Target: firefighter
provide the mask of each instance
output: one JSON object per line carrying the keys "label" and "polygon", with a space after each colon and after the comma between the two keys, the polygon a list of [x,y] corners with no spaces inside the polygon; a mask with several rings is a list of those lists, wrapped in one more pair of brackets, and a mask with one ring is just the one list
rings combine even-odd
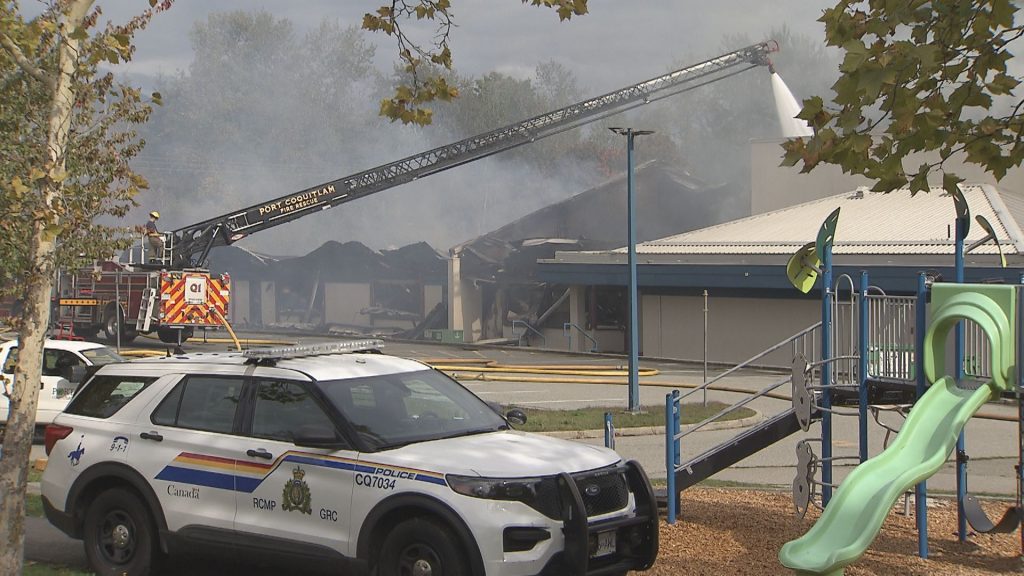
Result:
{"label": "firefighter", "polygon": [[156,223],[160,216],[159,211],[153,211],[149,213],[149,218],[144,227],[144,232],[152,251],[151,259],[163,259],[164,241],[163,236],[157,228]]}

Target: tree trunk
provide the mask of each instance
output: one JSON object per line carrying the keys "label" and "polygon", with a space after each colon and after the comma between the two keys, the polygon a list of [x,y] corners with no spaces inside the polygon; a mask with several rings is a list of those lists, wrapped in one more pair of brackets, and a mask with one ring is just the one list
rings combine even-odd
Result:
{"label": "tree trunk", "polygon": [[[18,333],[20,352],[13,386],[0,466],[0,574],[20,574],[22,570],[24,542],[24,508],[30,454],[41,376],[43,345],[50,319],[50,299],[54,278],[53,255],[57,244],[50,227],[59,222],[59,214],[51,210],[35,221],[29,247],[29,256],[32,266],[27,279],[27,294],[22,315],[22,325]],[[48,175],[39,182],[39,191],[44,197],[47,206],[52,207],[63,191],[62,176],[65,170],[65,155],[75,95],[73,82],[81,42],[70,34],[80,27],[94,0],[67,0],[58,22],[58,30],[62,40],[59,46],[58,69],[53,88],[48,124],[48,157],[44,172]]]}

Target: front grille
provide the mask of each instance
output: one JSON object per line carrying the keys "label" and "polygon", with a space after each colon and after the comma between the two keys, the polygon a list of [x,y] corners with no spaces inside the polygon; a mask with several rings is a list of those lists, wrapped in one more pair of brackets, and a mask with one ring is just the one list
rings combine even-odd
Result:
{"label": "front grille", "polygon": [[600,515],[620,510],[625,507],[628,501],[628,489],[626,480],[621,470],[616,468],[596,473],[592,472],[573,475],[588,517]]}

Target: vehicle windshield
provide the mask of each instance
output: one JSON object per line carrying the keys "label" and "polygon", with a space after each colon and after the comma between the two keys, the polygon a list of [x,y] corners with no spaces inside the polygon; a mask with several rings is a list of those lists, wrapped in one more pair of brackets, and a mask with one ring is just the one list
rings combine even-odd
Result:
{"label": "vehicle windshield", "polygon": [[87,358],[93,365],[102,365],[117,362],[121,362],[126,360],[112,349],[104,346],[102,347],[80,350],[81,354]]}
{"label": "vehicle windshield", "polygon": [[496,431],[509,428],[505,420],[480,399],[443,373],[433,370],[418,371],[370,377],[318,382],[318,385],[326,396],[353,426],[365,444],[373,451],[397,447],[411,443]]}

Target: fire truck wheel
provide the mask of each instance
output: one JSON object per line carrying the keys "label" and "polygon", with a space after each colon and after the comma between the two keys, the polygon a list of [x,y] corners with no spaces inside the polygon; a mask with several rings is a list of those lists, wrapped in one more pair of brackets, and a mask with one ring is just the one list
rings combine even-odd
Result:
{"label": "fire truck wheel", "polygon": [[134,340],[138,334],[134,327],[127,326],[125,322],[123,310],[114,304],[109,304],[105,311],[105,321],[103,327],[104,334],[107,340],[111,342],[116,342],[118,338],[117,333],[119,323],[121,330],[120,338],[122,343],[128,343]]}

